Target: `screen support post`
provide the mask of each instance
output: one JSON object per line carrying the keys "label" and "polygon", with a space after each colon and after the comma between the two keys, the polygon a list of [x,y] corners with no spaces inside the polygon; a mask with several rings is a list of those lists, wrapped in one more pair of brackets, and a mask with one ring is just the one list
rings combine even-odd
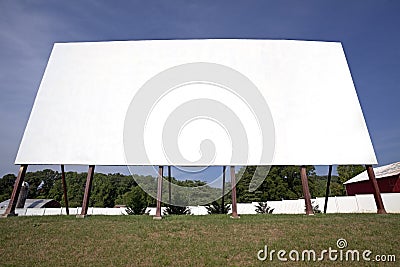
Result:
{"label": "screen support post", "polygon": [[237,207],[236,190],[236,183],[235,170],[235,166],[231,166],[230,169],[231,173],[231,177],[232,195],[232,212],[231,217],[234,218],[240,218],[237,212]]}
{"label": "screen support post", "polygon": [[302,184],[304,199],[305,199],[306,215],[314,215],[311,203],[311,196],[309,190],[307,174],[306,167],[304,165],[300,167],[300,171]]}
{"label": "screen support post", "polygon": [[63,191],[64,200],[66,208],[66,214],[69,215],[69,207],[68,203],[67,188],[66,182],[65,175],[64,165],[61,165],[61,172]]}
{"label": "screen support post", "polygon": [[327,184],[325,198],[324,209],[324,213],[326,214],[328,202],[330,189],[331,176],[332,172],[332,165],[329,165],[328,175],[327,180]]}
{"label": "screen support post", "polygon": [[369,179],[372,185],[373,189],[373,193],[375,200],[375,201],[377,208],[377,213],[380,214],[385,214],[387,213],[384,207],[380,191],[375,175],[372,165],[365,165]]}
{"label": "screen support post", "polygon": [[157,198],[156,215],[152,218],[155,219],[160,219],[162,218],[161,209],[162,192],[163,174],[163,166],[159,166],[159,170],[157,182]]}
{"label": "screen support post", "polygon": [[169,204],[173,203],[172,202],[172,198],[171,200],[172,196],[171,189],[172,185],[171,182],[172,184],[171,170],[171,166],[168,166],[168,192],[169,195],[168,196]]}
{"label": "screen support post", "polygon": [[17,216],[19,215],[15,213],[15,210],[17,203],[19,195],[26,172],[28,165],[24,164],[20,166],[19,172],[16,180],[14,186],[10,201],[8,206],[5,212],[1,217]]}
{"label": "screen support post", "polygon": [[86,183],[84,195],[82,206],[81,213],[80,215],[76,215],[77,218],[85,218],[87,215],[88,208],[91,190],[94,173],[95,165],[89,165],[89,166]]}
{"label": "screen support post", "polygon": [[223,170],[222,185],[222,190],[221,207],[221,214],[223,214],[225,209],[225,187],[226,173],[225,175],[226,171],[226,166],[223,166]]}

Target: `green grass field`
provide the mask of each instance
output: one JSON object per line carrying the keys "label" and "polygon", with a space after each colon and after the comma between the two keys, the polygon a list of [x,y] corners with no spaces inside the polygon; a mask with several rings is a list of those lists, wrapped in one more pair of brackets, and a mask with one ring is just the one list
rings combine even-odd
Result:
{"label": "green grass field", "polygon": [[[325,215],[318,214],[314,216],[296,215],[245,215],[238,219],[232,219],[225,215],[195,216],[171,216],[155,222],[150,216],[93,216],[82,219],[69,216],[19,217],[0,219],[0,266],[236,266],[307,265],[307,262],[290,262],[283,263],[274,256],[274,260],[259,261],[256,253],[267,245],[270,250],[302,251],[308,249],[316,250],[318,258],[321,251],[330,247],[337,250],[336,241],[340,238],[346,239],[348,246],[343,251],[349,249],[362,251],[367,249],[372,251],[371,260],[376,254],[395,255],[397,262],[385,262],[385,266],[397,266],[400,261],[400,215],[355,214]],[[335,265],[354,266],[379,265],[375,262],[342,262],[325,260],[314,263],[320,266]]]}

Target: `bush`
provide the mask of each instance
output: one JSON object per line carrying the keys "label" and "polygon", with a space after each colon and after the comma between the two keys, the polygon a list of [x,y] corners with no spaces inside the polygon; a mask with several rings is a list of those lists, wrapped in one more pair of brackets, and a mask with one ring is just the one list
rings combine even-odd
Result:
{"label": "bush", "polygon": [[145,192],[138,186],[136,186],[132,188],[132,190],[124,194],[123,197],[124,202],[127,206],[126,211],[129,215],[138,215],[145,214],[145,213],[147,206],[147,196]]}
{"label": "bush", "polygon": [[213,201],[212,203],[205,206],[207,210],[208,214],[226,214],[228,213],[230,209],[230,205],[229,204],[225,204],[223,208],[222,205],[223,204],[216,201]]}
{"label": "bush", "polygon": [[319,204],[316,204],[315,201],[311,201],[313,202],[310,204],[312,204],[312,208],[314,213],[321,213],[321,210],[319,208]]}
{"label": "bush", "polygon": [[162,213],[165,215],[189,215],[191,214],[190,210],[187,206],[188,202],[186,198],[181,194],[178,192],[176,192],[172,197],[172,203],[176,204],[175,205],[169,204],[167,205],[165,211]]}
{"label": "bush", "polygon": [[256,212],[259,214],[272,214],[274,210],[274,208],[272,208],[269,206],[268,206],[267,202],[258,202],[258,205],[256,205]]}
{"label": "bush", "polygon": [[[312,208],[312,210],[314,214],[319,213],[321,213],[321,210],[319,208],[319,204],[316,204],[315,201],[313,201],[311,202]],[[306,207],[305,210],[306,212]]]}
{"label": "bush", "polygon": [[163,214],[166,215],[190,215],[191,213],[189,208],[187,207],[182,206],[168,205],[165,210]]}

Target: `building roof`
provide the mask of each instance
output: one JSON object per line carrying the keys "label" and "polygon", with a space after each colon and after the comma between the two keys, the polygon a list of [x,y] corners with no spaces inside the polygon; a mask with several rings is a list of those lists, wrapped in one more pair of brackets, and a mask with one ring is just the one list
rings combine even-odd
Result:
{"label": "building roof", "polygon": [[[391,164],[379,167],[373,168],[377,179],[382,178],[393,176],[400,174],[400,162],[396,162]],[[365,171],[345,182],[344,184],[349,184],[364,181],[369,180],[368,176],[367,171]]]}
{"label": "building roof", "polygon": [[[25,208],[44,208],[57,207],[61,207],[60,203],[57,201],[53,199],[26,199],[26,201],[24,207]],[[9,199],[0,203],[0,209],[5,209],[8,207],[10,199],[9,201]]]}

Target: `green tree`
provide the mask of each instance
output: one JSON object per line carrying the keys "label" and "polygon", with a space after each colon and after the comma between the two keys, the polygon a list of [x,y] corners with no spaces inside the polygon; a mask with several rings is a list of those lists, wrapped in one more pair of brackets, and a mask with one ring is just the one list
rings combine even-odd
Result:
{"label": "green tree", "polygon": [[365,170],[365,168],[361,165],[338,165],[337,170],[339,178],[340,186],[340,193],[343,195],[347,194],[346,193],[345,187],[343,184],[343,183],[359,174]]}
{"label": "green tree", "polygon": [[83,197],[85,188],[87,173],[67,172],[66,175],[66,179],[68,194],[69,206],[72,207],[78,207],[82,206]]}
{"label": "green tree", "polygon": [[46,169],[42,171],[30,172],[26,173],[25,180],[25,181],[29,183],[29,189],[28,198],[47,198],[49,193],[49,192],[53,186],[55,181],[61,178],[61,174],[56,171],[50,170],[51,169]]}
{"label": "green tree", "polygon": [[92,189],[90,200],[90,206],[97,207],[114,207],[115,201],[117,197],[116,192],[116,184],[114,180],[108,175],[100,173],[95,173],[93,180]]}
{"label": "green tree", "polygon": [[16,178],[17,177],[13,174],[8,174],[4,176],[0,180],[0,202],[4,201],[10,198]]}
{"label": "green tree", "polygon": [[365,171],[365,168],[361,165],[338,165],[337,170],[339,178],[339,179],[342,184],[348,180]]}
{"label": "green tree", "polygon": [[131,188],[131,191],[125,193],[122,198],[124,202],[127,207],[126,210],[129,215],[140,215],[145,213],[147,206],[148,202],[147,201],[147,194],[138,186]]}
{"label": "green tree", "polygon": [[131,175],[125,175],[118,173],[114,173],[116,174],[108,174],[109,179],[112,181],[115,187],[115,193],[117,197],[117,198],[125,194],[125,193],[130,191],[133,187],[137,186],[137,184],[134,179]]}
{"label": "green tree", "polygon": [[61,206],[65,206],[65,202],[63,196],[63,192],[62,183],[61,179],[54,181],[53,187],[49,190],[48,196],[45,198],[53,199],[59,202],[60,202]]}
{"label": "green tree", "polygon": [[[256,166],[250,166],[245,169],[243,168],[238,172],[242,177],[237,185],[237,198],[238,202],[260,202],[270,200],[293,199],[301,198],[303,196],[302,187],[300,176],[300,167],[296,166],[272,166],[269,171],[267,167],[262,167],[256,168]],[[310,192],[313,197],[321,195],[321,189],[316,185],[317,178],[314,166],[306,166],[309,183]],[[249,192],[249,186],[252,179],[253,175],[264,180],[256,192]]]}

